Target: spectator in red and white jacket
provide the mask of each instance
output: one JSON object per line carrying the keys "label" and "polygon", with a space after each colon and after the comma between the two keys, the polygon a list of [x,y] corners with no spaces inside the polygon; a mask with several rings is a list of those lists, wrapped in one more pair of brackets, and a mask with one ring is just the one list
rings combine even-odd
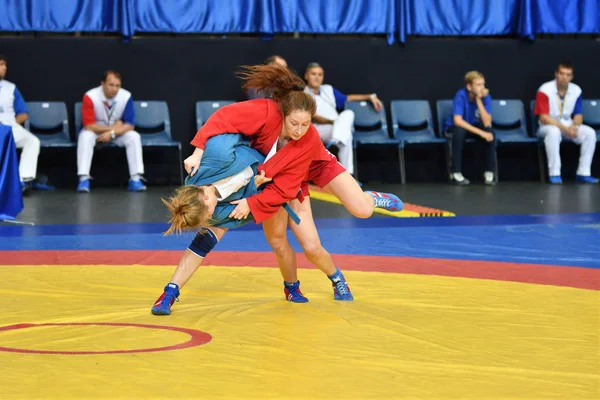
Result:
{"label": "spectator in red and white jacket", "polygon": [[83,128],[78,137],[77,156],[79,182],[77,192],[90,192],[90,170],[95,146],[111,142],[120,147],[125,147],[130,176],[128,191],[146,191],[146,186],[141,182],[144,172],[141,139],[139,133],[134,130],[135,124],[135,112],[131,93],[121,87],[121,77],[118,71],[109,70],[104,73],[101,85],[88,91],[83,98],[82,109]]}
{"label": "spectator in red and white jacket", "polygon": [[536,97],[534,114],[539,116],[539,128],[536,135],[544,138],[545,146],[548,160],[549,180],[551,184],[562,184],[561,172],[560,143],[566,137],[581,146],[579,164],[577,171],[576,181],[580,183],[598,183],[598,179],[591,176],[591,167],[596,145],[596,133],[591,127],[582,124],[583,120],[582,105],[582,89],[577,85],[572,83],[574,68],[570,61],[560,62],[555,72],[555,80],[544,83],[538,90]]}

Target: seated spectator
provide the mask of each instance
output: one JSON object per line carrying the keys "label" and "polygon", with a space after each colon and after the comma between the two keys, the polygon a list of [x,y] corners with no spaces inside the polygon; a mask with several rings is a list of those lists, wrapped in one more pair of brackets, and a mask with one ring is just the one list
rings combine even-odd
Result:
{"label": "seated spectator", "polygon": [[7,71],[7,59],[2,55],[0,55],[0,124],[11,126],[16,147],[22,149],[19,167],[19,172],[21,183],[21,190],[24,195],[28,194],[31,189],[44,190],[52,190],[54,188],[44,183],[36,181],[38,156],[40,151],[40,140],[30,132],[24,129],[22,125],[28,118],[28,109],[22,96],[15,84],[4,79]]}
{"label": "seated spectator", "polygon": [[485,85],[484,75],[477,71],[470,71],[465,76],[466,87],[458,91],[453,100],[453,114],[444,122],[444,131],[447,135],[451,135],[452,157],[452,182],[458,185],[467,185],[471,182],[462,175],[462,156],[464,142],[467,136],[474,137],[484,148],[486,159],[486,169],[484,173],[484,181],[486,185],[494,185],[495,157],[496,146],[495,137],[492,130],[492,117],[491,113],[492,99]]}
{"label": "seated spectator", "polygon": [[312,95],[315,99],[317,107],[316,114],[313,119],[313,123],[317,129],[323,142],[331,153],[335,154],[342,165],[350,174],[354,174],[353,143],[354,112],[350,110],[343,110],[346,101],[371,101],[376,111],[382,110],[382,104],[376,94],[353,94],[345,95],[332,86],[324,83],[324,69],[315,61],[307,66],[304,77],[307,82],[306,92]]}
{"label": "seated spectator", "polygon": [[146,187],[142,182],[144,171],[141,140],[139,133],[134,130],[135,120],[135,112],[131,93],[121,87],[121,76],[117,71],[107,70],[104,75],[101,85],[88,91],[84,96],[82,106],[83,128],[78,137],[77,156],[79,182],[77,192],[90,192],[90,170],[95,146],[111,142],[120,147],[125,147],[130,176],[128,191],[145,191]]}
{"label": "seated spectator", "polygon": [[[272,93],[266,93],[263,91],[258,91],[254,89],[248,89],[246,92],[246,96],[248,100],[260,99],[265,98],[270,98]],[[282,66],[287,68],[288,65],[285,59],[278,55],[273,55],[265,60],[264,64],[268,65],[273,64],[278,64]]]}
{"label": "seated spectator", "polygon": [[550,184],[562,184],[561,171],[560,146],[563,137],[572,139],[575,144],[581,145],[576,181],[582,183],[598,183],[598,179],[591,176],[591,167],[596,145],[596,133],[591,127],[582,124],[583,119],[582,108],[582,89],[572,82],[574,69],[572,63],[567,61],[559,64],[555,72],[555,80],[544,83],[537,91],[534,113],[539,116],[539,128],[536,135],[544,139],[548,162]]}

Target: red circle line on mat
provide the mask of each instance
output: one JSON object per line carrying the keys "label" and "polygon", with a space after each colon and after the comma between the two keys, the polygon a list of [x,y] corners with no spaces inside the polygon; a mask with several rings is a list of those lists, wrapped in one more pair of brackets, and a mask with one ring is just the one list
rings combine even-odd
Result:
{"label": "red circle line on mat", "polygon": [[55,326],[113,326],[142,328],[173,331],[189,334],[190,338],[187,342],[174,345],[154,348],[150,348],[126,350],[88,351],[60,351],[44,350],[24,349],[5,347],[0,347],[0,351],[37,354],[72,355],[89,355],[141,353],[148,352],[168,351],[189,348],[199,346],[207,343],[212,340],[212,336],[205,332],[193,329],[167,326],[127,323],[108,323],[96,322],[94,323],[44,323],[40,324],[26,323],[12,325],[0,327],[0,331],[6,331],[40,327]]}

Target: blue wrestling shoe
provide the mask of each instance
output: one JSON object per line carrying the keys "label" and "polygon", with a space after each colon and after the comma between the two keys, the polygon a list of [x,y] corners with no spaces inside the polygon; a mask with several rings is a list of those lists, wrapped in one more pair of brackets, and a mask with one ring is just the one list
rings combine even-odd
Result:
{"label": "blue wrestling shoe", "polygon": [[178,284],[170,283],[166,286],[165,286],[163,294],[156,300],[152,309],[152,314],[157,315],[171,315],[171,307],[175,301],[179,301],[178,298],[180,294]]}
{"label": "blue wrestling shoe", "polygon": [[561,176],[549,176],[549,183],[552,184],[562,184],[563,182]]}
{"label": "blue wrestling shoe", "polygon": [[300,284],[300,280],[294,283],[289,283],[284,281],[284,291],[287,301],[295,303],[305,303],[309,301],[302,293],[299,288]]}
{"label": "blue wrestling shoe", "polygon": [[90,179],[86,179],[84,180],[79,182],[78,186],[77,187],[77,192],[81,192],[88,193],[90,192]]}
{"label": "blue wrestling shoe", "polygon": [[576,182],[579,183],[593,184],[597,184],[599,181],[597,178],[590,176],[577,175],[576,178]]}
{"label": "blue wrestling shoe", "polygon": [[354,299],[346,280],[342,272],[336,267],[336,273],[328,277],[332,282],[333,289],[334,293],[334,300],[343,301],[353,301]]}
{"label": "blue wrestling shoe", "polygon": [[55,186],[51,185],[48,180],[48,176],[41,175],[31,182],[32,189],[38,191],[53,191],[56,189]]}
{"label": "blue wrestling shoe", "polygon": [[388,193],[383,193],[372,191],[366,191],[366,193],[372,196],[374,200],[376,208],[380,208],[384,209],[388,211],[401,211],[404,206],[402,201],[396,196],[392,194]]}
{"label": "blue wrestling shoe", "polygon": [[126,190],[133,192],[139,192],[146,191],[147,187],[145,186],[141,180],[134,180],[130,179],[128,183],[128,189]]}

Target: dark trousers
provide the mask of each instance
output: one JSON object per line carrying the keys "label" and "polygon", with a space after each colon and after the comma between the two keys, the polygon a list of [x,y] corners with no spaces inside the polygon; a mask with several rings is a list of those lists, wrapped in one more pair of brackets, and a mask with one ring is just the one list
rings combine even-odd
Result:
{"label": "dark trousers", "polygon": [[495,172],[495,161],[496,139],[491,127],[487,128],[479,127],[481,129],[494,135],[494,139],[492,142],[488,142],[479,136],[465,130],[465,129],[454,126],[448,129],[448,133],[451,135],[452,151],[452,173],[458,173],[462,172],[462,160],[463,146],[466,138],[471,137],[475,139],[478,146],[485,152],[486,158],[486,171]]}

